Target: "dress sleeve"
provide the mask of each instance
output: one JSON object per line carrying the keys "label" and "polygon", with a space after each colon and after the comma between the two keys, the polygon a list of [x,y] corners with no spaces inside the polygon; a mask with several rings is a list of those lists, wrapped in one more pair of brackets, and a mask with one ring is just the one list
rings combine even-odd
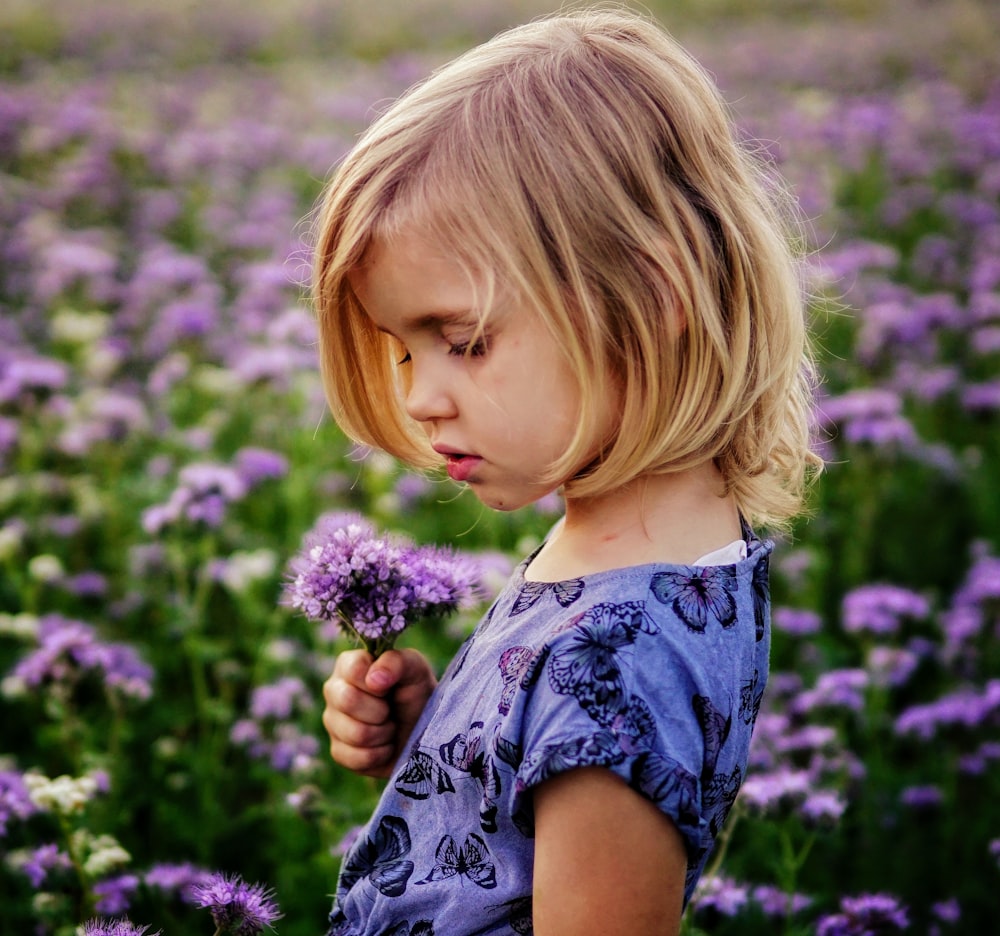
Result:
{"label": "dress sleeve", "polygon": [[704,717],[712,704],[704,693],[703,679],[680,641],[638,601],[594,604],[542,647],[522,681],[508,717],[519,722],[510,729],[524,744],[515,780],[520,811],[531,812],[525,794],[540,783],[567,770],[585,766],[606,766],[661,809],[680,830],[692,858],[702,850],[707,822],[703,807],[702,780],[706,773]]}

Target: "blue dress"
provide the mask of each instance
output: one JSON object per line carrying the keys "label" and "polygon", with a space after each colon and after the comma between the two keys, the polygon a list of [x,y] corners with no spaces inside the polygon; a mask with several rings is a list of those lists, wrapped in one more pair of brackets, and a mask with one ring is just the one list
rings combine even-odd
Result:
{"label": "blue dress", "polygon": [[668,815],[683,836],[688,855],[685,906],[745,775],[751,733],[767,678],[770,633],[768,563],[772,545],[746,532],[747,556],[734,564],[698,566],[651,564],[611,570],[550,584],[524,579],[531,557],[524,560],[451,664],[428,703],[370,821],[344,858],[327,936],[462,936],[466,934],[530,934],[533,861],[533,788],[550,777],[583,765],[609,768]]}

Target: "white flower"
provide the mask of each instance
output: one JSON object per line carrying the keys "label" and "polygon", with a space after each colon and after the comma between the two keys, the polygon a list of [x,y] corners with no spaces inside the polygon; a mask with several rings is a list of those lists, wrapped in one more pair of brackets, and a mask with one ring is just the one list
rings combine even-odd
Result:
{"label": "white flower", "polygon": [[49,554],[43,554],[33,557],[28,563],[28,572],[30,577],[41,583],[55,583],[64,577],[65,571],[61,562],[56,556]]}
{"label": "white flower", "polygon": [[65,775],[51,779],[39,773],[24,773],[23,780],[32,802],[42,810],[66,816],[81,812],[98,791],[98,784],[93,776],[84,776],[75,778]]}

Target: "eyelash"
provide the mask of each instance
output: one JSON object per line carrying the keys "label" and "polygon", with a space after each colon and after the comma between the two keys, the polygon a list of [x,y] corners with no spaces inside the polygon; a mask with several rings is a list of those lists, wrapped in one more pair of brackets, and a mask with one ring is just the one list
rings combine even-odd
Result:
{"label": "eyelash", "polygon": [[[452,356],[461,357],[467,356],[474,357],[483,357],[486,353],[488,349],[487,342],[483,339],[479,339],[473,343],[461,343],[449,345],[448,354]],[[397,362],[397,366],[402,366],[411,362],[412,358],[410,353],[408,352]]]}
{"label": "eyelash", "polygon": [[473,342],[469,342],[450,345],[448,353],[453,356],[460,356],[481,357],[485,355],[488,349],[485,339],[480,338]]}

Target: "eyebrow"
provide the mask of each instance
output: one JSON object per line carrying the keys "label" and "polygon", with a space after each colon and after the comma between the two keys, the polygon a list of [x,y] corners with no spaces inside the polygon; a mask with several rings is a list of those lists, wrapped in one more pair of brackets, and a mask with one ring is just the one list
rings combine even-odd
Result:
{"label": "eyebrow", "polygon": [[[423,313],[404,320],[404,324],[407,330],[416,331],[421,331],[441,325],[460,324],[466,324],[479,325],[479,319],[473,311],[474,310],[445,310]],[[391,331],[376,324],[376,328],[382,332],[397,337]]]}

